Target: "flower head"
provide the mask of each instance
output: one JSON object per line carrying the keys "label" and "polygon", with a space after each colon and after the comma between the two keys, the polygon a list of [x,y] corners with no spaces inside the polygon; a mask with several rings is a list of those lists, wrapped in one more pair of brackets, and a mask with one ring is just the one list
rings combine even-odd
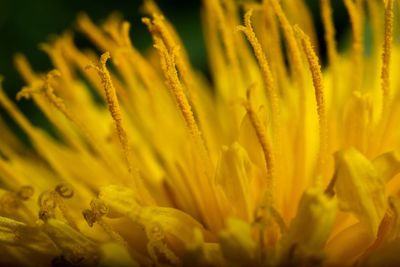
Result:
{"label": "flower head", "polygon": [[[311,18],[304,1],[273,0],[237,2],[203,0],[204,27],[212,78],[211,83],[192,67],[183,45],[173,27],[152,0],[144,2],[145,16],[142,20],[152,35],[154,46],[147,55],[139,54],[129,39],[130,24],[113,15],[99,28],[85,15],[78,16],[78,27],[103,54],[99,57],[92,51],[82,51],[75,46],[73,37],[69,32],[42,47],[53,63],[54,69],[45,74],[35,73],[23,55],[16,56],[16,65],[27,85],[16,96],[17,100],[32,99],[57,132],[55,137],[29,121],[29,114],[22,113],[1,89],[0,104],[27,136],[29,145],[18,137],[1,118],[0,165],[0,238],[1,263],[14,266],[236,266],[367,266],[400,264],[398,253],[400,238],[399,154],[399,78],[394,74],[400,54],[398,45],[393,45],[394,19],[394,0],[378,1],[344,0],[352,24],[352,48],[347,54],[337,52],[330,0],[320,0],[328,58],[328,65],[321,70]],[[365,56],[363,36],[365,9],[371,13],[374,45],[371,55]],[[245,13],[242,23],[239,13]]]}

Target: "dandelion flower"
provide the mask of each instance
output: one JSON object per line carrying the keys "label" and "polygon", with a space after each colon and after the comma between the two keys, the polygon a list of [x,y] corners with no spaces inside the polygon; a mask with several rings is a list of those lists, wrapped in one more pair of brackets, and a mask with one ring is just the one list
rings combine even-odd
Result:
{"label": "dandelion flower", "polygon": [[[28,114],[23,114],[1,89],[0,105],[28,137],[29,142],[23,142],[1,118],[0,168],[0,263],[5,266],[398,266],[400,243],[400,156],[396,153],[400,148],[400,80],[395,73],[400,59],[400,48],[393,40],[395,29],[394,11],[397,7],[393,0],[344,0],[352,26],[352,47],[345,53],[338,53],[330,0],[320,0],[328,59],[328,65],[321,70],[312,20],[304,1],[245,1],[239,5],[233,0],[204,0],[202,13],[212,81],[208,80],[192,67],[182,43],[173,27],[153,1],[144,2],[144,22],[155,44],[146,55],[138,52],[129,39],[130,24],[113,15],[102,26],[96,26],[85,14],[78,17],[78,27],[102,53],[100,57],[93,51],[78,49],[70,32],[42,46],[55,68],[44,74],[33,71],[24,56],[18,54],[15,63],[27,85],[15,97],[20,101],[33,100],[55,130],[55,136],[31,123]],[[364,53],[364,23],[369,13],[373,38],[372,53]]]}

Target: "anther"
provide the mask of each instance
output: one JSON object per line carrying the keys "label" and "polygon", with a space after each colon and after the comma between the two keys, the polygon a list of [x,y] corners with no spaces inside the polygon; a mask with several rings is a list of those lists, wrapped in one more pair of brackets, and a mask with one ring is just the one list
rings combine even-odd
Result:
{"label": "anther", "polygon": [[386,1],[385,14],[385,35],[383,47],[382,59],[381,82],[383,96],[382,97],[382,118],[387,115],[390,102],[390,67],[392,47],[393,37],[393,16],[394,18],[393,9],[393,1],[391,0]]}
{"label": "anther", "polygon": [[257,84],[252,84],[247,92],[247,100],[243,104],[247,112],[252,125],[257,136],[257,138],[262,149],[264,155],[265,163],[268,175],[267,180],[269,190],[268,195],[269,198],[268,201],[272,201],[273,197],[275,173],[275,156],[271,141],[263,124],[258,115],[254,109],[251,102],[252,96],[252,92]]}
{"label": "anther", "polygon": [[[314,88],[316,101],[317,105],[317,111],[319,119],[319,141],[320,145],[319,150],[317,175],[325,179],[326,173],[326,167],[328,159],[328,131],[327,110],[326,106],[325,101],[323,78],[320,65],[319,60],[313,48],[309,37],[296,25],[295,29],[300,39],[303,50],[306,56],[311,74],[313,84]],[[322,181],[318,177],[314,184],[320,185]]]}

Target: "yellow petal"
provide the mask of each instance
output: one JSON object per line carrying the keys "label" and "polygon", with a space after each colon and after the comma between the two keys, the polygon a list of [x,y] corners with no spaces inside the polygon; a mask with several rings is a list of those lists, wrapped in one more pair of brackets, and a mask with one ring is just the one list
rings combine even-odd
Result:
{"label": "yellow petal", "polygon": [[311,188],[304,193],[301,199],[296,217],[293,220],[289,228],[288,237],[293,243],[297,243],[312,250],[317,250],[322,248],[327,240],[331,231],[337,211],[337,203],[335,199],[328,196],[320,190],[315,188]]}
{"label": "yellow petal", "polygon": [[400,238],[400,198],[398,197],[393,197],[395,196],[389,198],[389,200],[390,206],[393,213],[393,221],[391,227],[391,231],[389,234],[389,240],[393,240],[398,239]]}
{"label": "yellow petal", "polygon": [[238,143],[235,143],[229,147],[223,147],[220,160],[217,168],[216,181],[222,188],[233,210],[233,215],[237,216],[242,219],[247,220],[251,217],[251,212],[248,194],[249,194],[249,188],[252,168],[252,164],[246,152]]}
{"label": "yellow petal", "polygon": [[382,246],[374,251],[369,255],[362,261],[361,262],[360,266],[366,267],[381,266],[389,266],[387,267],[396,266],[400,266],[400,259],[399,255],[400,247],[400,239],[398,239],[394,241]]}
{"label": "yellow petal", "polygon": [[327,266],[351,266],[359,255],[360,255],[373,243],[374,239],[366,228],[362,227],[361,223],[357,223],[352,226],[347,228],[336,235],[333,239],[329,241],[325,249],[327,257]]}
{"label": "yellow petal", "polygon": [[400,155],[396,152],[389,152],[381,155],[374,159],[372,163],[378,172],[381,179],[385,182],[387,182],[391,180],[394,176],[400,172]]}
{"label": "yellow petal", "polygon": [[336,153],[336,180],[335,189],[339,202],[340,207],[355,214],[359,221],[368,228],[371,235],[376,237],[380,223],[386,211],[387,203],[385,192],[385,185],[377,170],[371,162],[355,149],[353,148],[342,151]]}
{"label": "yellow petal", "polygon": [[286,243],[283,257],[286,258],[288,253],[292,253],[293,248],[296,248],[294,262],[307,260],[307,258],[312,256],[314,258],[322,253],[322,250],[331,232],[334,222],[337,210],[337,203],[336,199],[330,197],[325,194],[320,189],[310,188],[303,195],[300,201],[297,214],[290,225],[286,239]]}
{"label": "yellow petal", "polygon": [[108,266],[123,267],[127,266],[134,267],[139,267],[139,264],[138,264],[132,260],[126,248],[116,243],[106,243],[101,246],[100,251],[101,249],[101,258],[99,262],[99,267],[110,267]]}
{"label": "yellow petal", "polygon": [[[251,122],[249,114],[246,114],[243,118],[241,124],[239,133],[238,140],[240,144],[245,150],[248,154],[250,160],[258,166],[264,166],[264,161],[263,152],[259,144],[256,132]],[[263,113],[259,112],[257,113],[261,118]],[[260,169],[264,172],[265,168]],[[266,175],[266,172],[262,174]]]}
{"label": "yellow petal", "polygon": [[107,186],[102,189],[99,195],[99,197],[110,209],[111,214],[118,214],[121,216],[125,216],[144,227],[146,231],[152,232],[153,227],[164,234],[172,235],[185,244],[189,243],[194,239],[193,234],[195,229],[203,229],[203,226],[189,215],[177,209],[165,207],[141,207],[134,199],[135,195],[132,189],[120,186]]}

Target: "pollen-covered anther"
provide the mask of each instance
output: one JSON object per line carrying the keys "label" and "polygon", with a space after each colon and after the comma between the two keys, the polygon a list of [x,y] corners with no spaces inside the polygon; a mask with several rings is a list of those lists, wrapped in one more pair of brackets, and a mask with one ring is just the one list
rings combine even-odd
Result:
{"label": "pollen-covered anther", "polygon": [[252,104],[253,93],[257,84],[252,84],[247,91],[247,99],[243,103],[243,105],[246,110],[251,122],[264,155],[265,165],[268,174],[267,181],[268,191],[266,195],[266,202],[273,201],[274,197],[275,170],[275,155],[272,143],[263,123],[259,117]]}
{"label": "pollen-covered anther", "polygon": [[54,69],[47,73],[44,79],[35,81],[32,85],[24,87],[23,88],[22,90],[17,93],[16,98],[17,101],[21,100],[22,98],[29,99],[33,96],[32,95],[41,93],[46,95],[50,100],[51,103],[51,97],[54,95],[52,87],[50,84],[53,79],[57,77],[61,77],[61,73],[58,70]]}

